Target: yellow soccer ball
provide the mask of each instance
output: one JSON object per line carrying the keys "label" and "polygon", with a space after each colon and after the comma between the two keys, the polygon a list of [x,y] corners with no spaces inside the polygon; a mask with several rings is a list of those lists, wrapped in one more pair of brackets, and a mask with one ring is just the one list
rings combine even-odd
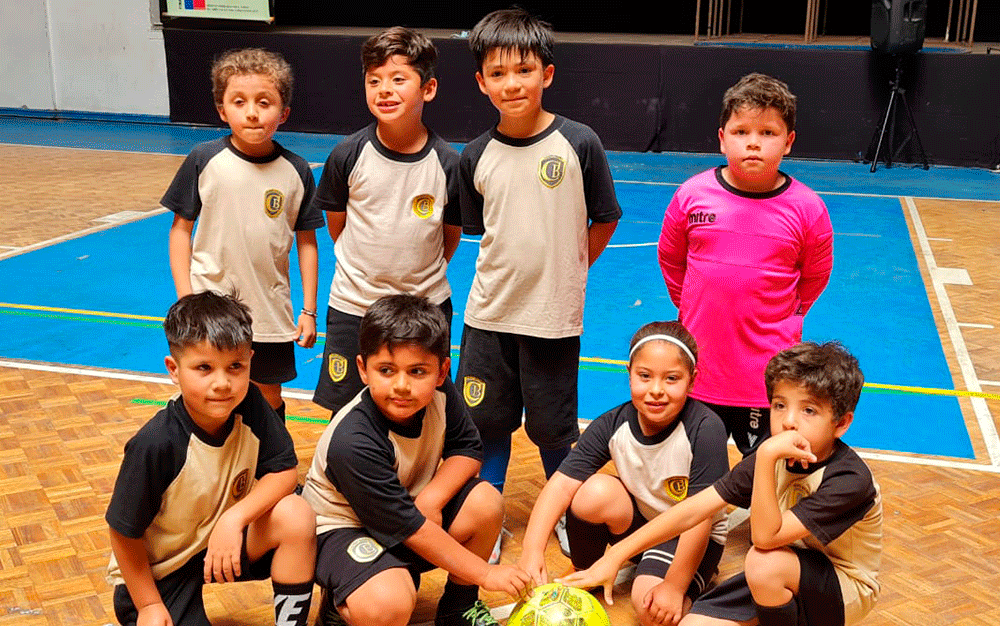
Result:
{"label": "yellow soccer ball", "polygon": [[586,591],[556,583],[551,583],[535,588],[528,599],[517,603],[507,622],[507,626],[610,626],[609,616],[595,597]]}

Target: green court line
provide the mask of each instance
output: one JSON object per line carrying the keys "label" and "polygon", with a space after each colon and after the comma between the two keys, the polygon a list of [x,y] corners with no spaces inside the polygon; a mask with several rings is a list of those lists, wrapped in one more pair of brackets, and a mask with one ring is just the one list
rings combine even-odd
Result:
{"label": "green court line", "polygon": [[[0,313],[11,315],[20,315],[62,320],[105,323],[146,328],[159,328],[164,319],[160,317],[35,305],[28,305],[0,302]],[[1000,400],[1000,394],[963,390],[956,390],[866,382],[863,390],[872,393],[926,395],[978,398],[993,400]],[[580,370],[616,373],[626,373],[627,361],[585,356],[580,358]],[[459,354],[456,346],[452,346],[452,357],[457,358]],[[316,344],[322,345],[321,338]],[[321,337],[326,333],[317,333]]]}

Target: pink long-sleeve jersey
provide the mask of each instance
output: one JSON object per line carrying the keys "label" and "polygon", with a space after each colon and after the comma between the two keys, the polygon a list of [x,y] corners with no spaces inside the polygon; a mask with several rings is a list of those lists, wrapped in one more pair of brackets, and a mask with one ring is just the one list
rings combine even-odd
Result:
{"label": "pink long-sleeve jersey", "polygon": [[825,204],[809,187],[788,177],[782,187],[767,193],[741,192],[724,181],[719,167],[692,177],[679,188],[666,210],[658,247],[659,262],[671,299],[680,311],[680,319],[697,339],[699,350],[698,374],[691,395],[703,401],[730,406],[763,407],[768,405],[763,375],[768,360],[777,352],[801,340],[803,316],[825,288],[832,269],[832,227]]}

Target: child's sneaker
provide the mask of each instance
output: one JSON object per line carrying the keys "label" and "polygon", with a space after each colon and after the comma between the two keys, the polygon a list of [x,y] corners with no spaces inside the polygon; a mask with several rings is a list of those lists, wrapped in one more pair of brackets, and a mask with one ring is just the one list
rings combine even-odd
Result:
{"label": "child's sneaker", "polygon": [[556,524],[554,531],[558,541],[562,554],[567,557],[571,557],[570,547],[566,530],[566,517],[565,514],[560,517]]}
{"label": "child's sneaker", "polygon": [[491,565],[495,565],[499,564],[501,556],[502,538],[503,540],[504,535],[513,536],[513,533],[504,527],[501,528],[492,551],[488,559],[488,563]]}
{"label": "child's sneaker", "polygon": [[499,626],[499,624],[493,617],[489,609],[481,600],[477,600],[472,606],[465,611],[460,613],[453,613],[435,617],[434,626]]}
{"label": "child's sneaker", "polygon": [[332,595],[327,592],[326,589],[322,589],[319,610],[315,626],[347,626],[346,622],[333,604]]}

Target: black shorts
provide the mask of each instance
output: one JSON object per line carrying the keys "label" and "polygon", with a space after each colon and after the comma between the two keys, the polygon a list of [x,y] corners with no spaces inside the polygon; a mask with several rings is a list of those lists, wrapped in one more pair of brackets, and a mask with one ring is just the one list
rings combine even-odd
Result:
{"label": "black shorts", "polygon": [[[436,567],[401,543],[386,550],[362,528],[343,528],[325,532],[317,536],[316,583],[333,593],[334,606],[341,606],[351,594],[378,573],[394,568],[406,568],[413,579],[415,588],[419,588],[419,575]],[[453,522],[473,488],[483,481],[478,476],[469,479],[442,510],[442,526],[446,531]]]}
{"label": "black shorts", "polygon": [[[650,575],[659,578],[665,577],[676,553],[679,538],[675,537],[652,547],[629,560],[637,564],[635,575]],[[702,594],[715,575],[725,547],[713,540],[709,540],[705,552],[685,595],[693,600]],[[580,538],[570,531],[574,525],[569,522],[573,515],[572,511],[567,511],[567,530],[571,551],[579,542],[598,541],[602,544],[608,543],[615,544],[632,534],[648,522],[639,509],[634,496],[630,493],[632,504],[632,521],[628,529],[618,535],[607,534],[603,537],[597,537],[595,532]],[[585,551],[598,557],[604,553],[606,545],[588,547]],[[588,567],[593,563],[578,563],[574,560],[574,566],[580,569]]]}
{"label": "black shorts", "polygon": [[[315,403],[335,413],[354,398],[364,387],[356,363],[356,358],[359,353],[359,328],[362,317],[353,315],[328,307],[326,321],[326,334],[323,357],[319,377],[313,399]],[[453,313],[451,301],[449,297],[439,305],[447,320],[450,328]]]}
{"label": "black shorts", "polygon": [[557,449],[572,445],[579,437],[577,389],[580,347],[579,336],[551,339],[483,330],[464,325],[458,379],[469,412],[484,441],[494,441],[508,437],[521,426],[523,411],[526,434],[541,449]]}
{"label": "black shorts", "polygon": [[[207,551],[201,551],[177,570],[156,581],[156,586],[175,626],[211,626],[206,614],[203,602],[202,589],[204,582],[204,558]],[[251,563],[246,548],[246,530],[244,530],[241,564],[241,576],[237,577],[237,581],[264,580],[269,578],[274,550],[269,551],[256,561]],[[122,626],[135,626],[138,613],[125,584],[119,584],[114,588],[113,603],[115,614]]]}
{"label": "black shorts", "polygon": [[294,352],[294,341],[276,343],[252,342],[253,355],[250,367],[250,379],[254,382],[267,385],[287,383],[297,376]]}
{"label": "black shorts", "polygon": [[745,458],[752,452],[770,435],[770,407],[739,407],[715,404],[702,401],[721,418],[727,433],[732,436],[735,444]]}
{"label": "black shorts", "polygon": [[[800,567],[799,591],[795,598],[797,602],[799,626],[844,626],[844,604],[839,582],[833,565],[825,555],[816,549],[790,547],[798,556]],[[756,606],[746,581],[745,573],[740,573],[718,585],[696,600],[690,612],[720,619],[735,621],[747,621],[757,617]]]}

